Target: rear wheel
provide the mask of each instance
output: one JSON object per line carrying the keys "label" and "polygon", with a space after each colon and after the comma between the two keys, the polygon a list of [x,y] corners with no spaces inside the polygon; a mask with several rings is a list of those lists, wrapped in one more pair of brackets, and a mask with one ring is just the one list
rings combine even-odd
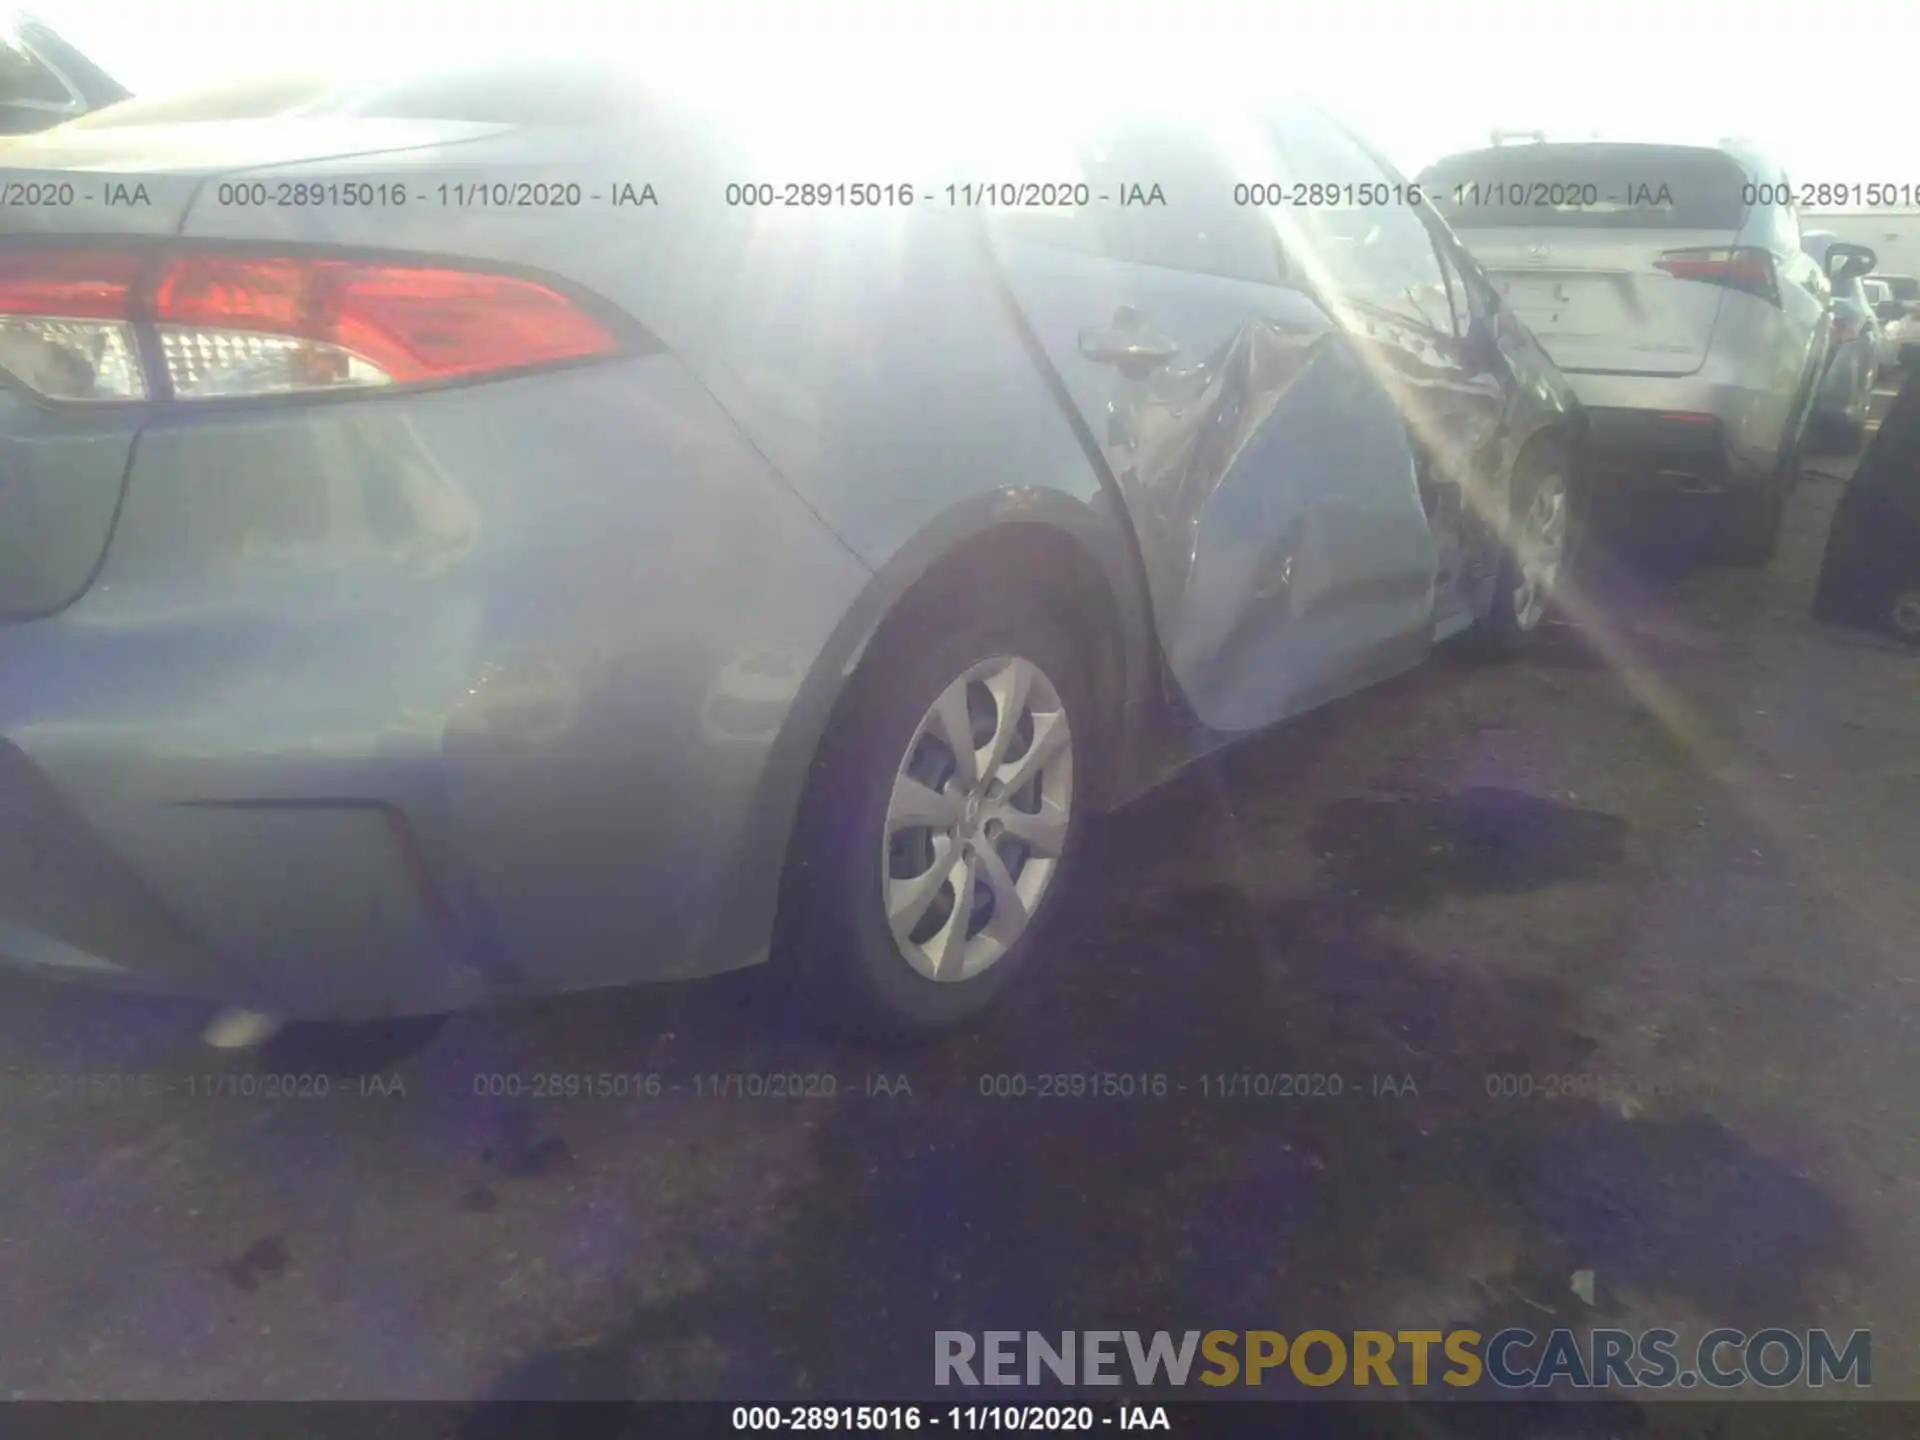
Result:
{"label": "rear wheel", "polygon": [[1894,635],[1910,645],[1920,646],[1920,588],[1910,587],[1894,595],[1886,613],[1889,625]]}
{"label": "rear wheel", "polygon": [[839,708],[820,756],[789,865],[782,935],[808,1007],[835,1027],[894,1034],[952,1025],[984,1011],[1030,960],[1073,860],[1081,827],[1075,766],[1092,726],[1085,673],[1071,638],[1038,597],[1006,596],[987,608],[981,595],[959,591],[919,599],[879,641]]}
{"label": "rear wheel", "polygon": [[1510,528],[1490,610],[1477,629],[1481,648],[1495,655],[1512,655],[1523,649],[1544,622],[1572,552],[1576,529],[1575,492],[1569,466],[1560,450],[1543,451],[1515,480]]}
{"label": "rear wheel", "polygon": [[1782,449],[1773,473],[1764,485],[1726,497],[1722,552],[1728,563],[1738,566],[1757,567],[1769,564],[1778,552],[1788,495],[1797,480],[1808,429],[1812,423],[1811,417]]}
{"label": "rear wheel", "polygon": [[1823,419],[1819,427],[1820,448],[1829,453],[1841,455],[1855,454],[1864,443],[1871,402],[1873,383],[1870,377],[1864,384],[1844,415]]}
{"label": "rear wheel", "polygon": [[1761,489],[1729,497],[1724,540],[1726,557],[1729,563],[1739,566],[1755,567],[1767,565],[1777,555],[1784,517],[1785,497],[1778,485],[1770,484]]}

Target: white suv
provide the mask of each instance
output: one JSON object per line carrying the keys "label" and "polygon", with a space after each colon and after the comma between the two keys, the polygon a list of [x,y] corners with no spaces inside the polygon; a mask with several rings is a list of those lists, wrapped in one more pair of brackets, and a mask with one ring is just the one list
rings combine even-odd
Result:
{"label": "white suv", "polygon": [[1763,563],[1776,549],[1782,506],[1797,473],[1799,451],[1831,341],[1831,283],[1819,264],[1803,251],[1790,185],[1780,167],[1744,148],[1604,143],[1541,143],[1460,153],[1436,163],[1420,176],[1426,195],[1488,272],[1507,303],[1548,350],[1590,412],[1597,473],[1605,477],[1604,495],[1650,491],[1710,496],[1727,510],[1727,551],[1736,561]]}

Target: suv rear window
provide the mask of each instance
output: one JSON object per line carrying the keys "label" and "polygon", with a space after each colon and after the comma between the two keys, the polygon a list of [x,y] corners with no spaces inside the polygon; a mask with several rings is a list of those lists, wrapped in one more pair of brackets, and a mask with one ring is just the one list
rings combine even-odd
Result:
{"label": "suv rear window", "polygon": [[1427,197],[1454,228],[1603,228],[1679,230],[1736,230],[1746,218],[1746,172],[1732,157],[1715,150],[1651,145],[1531,145],[1463,153],[1435,163],[1420,177]]}
{"label": "suv rear window", "polygon": [[22,38],[0,32],[0,104],[42,106],[57,110],[72,105],[74,98],[67,86],[34,52]]}

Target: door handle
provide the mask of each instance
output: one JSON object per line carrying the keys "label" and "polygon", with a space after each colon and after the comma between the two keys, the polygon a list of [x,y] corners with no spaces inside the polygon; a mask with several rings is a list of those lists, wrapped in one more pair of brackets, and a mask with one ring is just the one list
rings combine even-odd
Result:
{"label": "door handle", "polygon": [[1146,326],[1143,315],[1127,307],[1123,307],[1116,313],[1113,323],[1103,326],[1091,326],[1081,330],[1078,337],[1079,349],[1083,357],[1096,363],[1117,365],[1125,371],[1140,371],[1172,359],[1179,351],[1178,342]]}

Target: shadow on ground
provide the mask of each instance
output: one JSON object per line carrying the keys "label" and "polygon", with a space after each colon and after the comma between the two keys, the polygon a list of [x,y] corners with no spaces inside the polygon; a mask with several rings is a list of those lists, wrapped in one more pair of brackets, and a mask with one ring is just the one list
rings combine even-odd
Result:
{"label": "shadow on ground", "polygon": [[[822,1182],[796,1200],[770,1241],[719,1258],[705,1287],[660,1303],[636,1303],[615,1328],[529,1356],[497,1377],[494,1398],[921,1396],[930,1387],[935,1330],[1392,1328],[1379,1299],[1400,1291],[1442,1296],[1449,1312],[1420,1315],[1433,1328],[1593,1323],[1566,1298],[1566,1276],[1589,1267],[1621,1287],[1754,1327],[1813,1310],[1815,1277],[1848,1260],[1853,1240],[1829,1197],[1705,1115],[1681,1111],[1628,1117],[1593,1102],[1490,1102],[1488,1073],[1558,1073],[1578,1065],[1594,1043],[1578,1030],[1570,978],[1496,979],[1470,955],[1436,961],[1392,939],[1388,922],[1457,896],[1506,895],[1606,877],[1620,866],[1627,825],[1618,817],[1500,789],[1331,804],[1309,827],[1320,874],[1300,893],[1254,902],[1242,886],[1157,884],[1154,858],[1196,838],[1224,778],[1216,765],[1113,821],[1096,838],[1061,930],[1068,957],[987,1028],[952,1045],[950,1082],[914,1106],[827,1110],[811,1141]],[[1092,1069],[1168,1076],[1168,1096],[1128,1101],[982,1099],[971,1075]],[[1210,1096],[1239,1073],[1339,1077],[1340,1094],[1278,1101]],[[1289,763],[1312,764],[1311,736]]]}

